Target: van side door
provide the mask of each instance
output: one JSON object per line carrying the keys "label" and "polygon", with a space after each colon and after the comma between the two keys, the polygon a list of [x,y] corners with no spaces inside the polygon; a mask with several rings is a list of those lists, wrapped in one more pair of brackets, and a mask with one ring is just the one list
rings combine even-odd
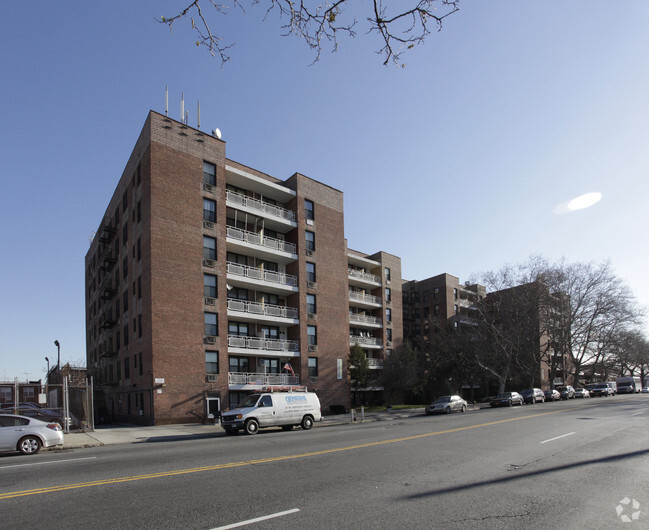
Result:
{"label": "van side door", "polygon": [[261,427],[271,426],[276,424],[276,411],[273,405],[272,395],[267,394],[262,395],[257,404],[257,416]]}

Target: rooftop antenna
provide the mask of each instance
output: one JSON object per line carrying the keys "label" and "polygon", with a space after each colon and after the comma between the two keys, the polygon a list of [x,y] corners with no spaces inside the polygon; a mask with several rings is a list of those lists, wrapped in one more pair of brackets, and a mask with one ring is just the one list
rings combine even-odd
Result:
{"label": "rooftop antenna", "polygon": [[184,123],[186,126],[189,122],[188,111],[185,111],[185,116]]}
{"label": "rooftop antenna", "polygon": [[168,116],[168,86],[166,86],[165,89],[165,115]]}
{"label": "rooftop antenna", "polygon": [[198,100],[197,105],[197,128],[200,129],[200,103]]}
{"label": "rooftop antenna", "polygon": [[181,122],[183,122],[185,116],[184,103],[184,92],[182,92],[181,95],[181,108],[180,106],[181,113],[180,111],[181,117]]}

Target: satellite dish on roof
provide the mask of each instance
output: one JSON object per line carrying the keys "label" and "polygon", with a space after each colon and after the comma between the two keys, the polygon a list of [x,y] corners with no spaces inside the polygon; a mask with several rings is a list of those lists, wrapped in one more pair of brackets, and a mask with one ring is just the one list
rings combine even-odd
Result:
{"label": "satellite dish on roof", "polygon": [[216,137],[216,138],[220,140],[222,136],[222,134],[219,128],[216,128],[212,130],[212,135]]}

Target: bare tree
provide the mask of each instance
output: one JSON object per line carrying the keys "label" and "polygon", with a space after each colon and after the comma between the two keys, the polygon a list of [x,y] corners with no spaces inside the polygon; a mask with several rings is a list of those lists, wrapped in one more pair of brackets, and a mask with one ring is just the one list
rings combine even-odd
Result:
{"label": "bare tree", "polygon": [[418,393],[420,380],[419,373],[419,365],[418,352],[414,350],[407,344],[394,350],[390,356],[386,356],[383,362],[383,368],[378,380],[379,385],[383,386],[389,406],[390,405],[404,402],[404,396],[408,393]]}
{"label": "bare tree", "polygon": [[444,19],[459,10],[459,0],[407,0],[400,2],[389,2],[381,0],[373,0],[365,4],[351,0],[334,0],[328,3],[317,0],[231,0],[228,4],[210,0],[185,0],[185,7],[169,16],[162,16],[158,21],[172,29],[175,23],[188,20],[197,36],[196,46],[205,46],[211,55],[218,56],[223,64],[229,60],[228,50],[232,45],[223,41],[223,37],[212,29],[215,19],[221,19],[232,8],[239,8],[245,12],[244,4],[252,6],[261,5],[266,8],[264,21],[271,12],[278,12],[283,22],[281,28],[285,35],[293,35],[302,39],[316,54],[314,62],[318,61],[325,44],[331,45],[332,51],[337,51],[340,37],[355,37],[359,25],[351,10],[357,6],[361,9],[366,9],[364,31],[369,34],[378,34],[381,45],[377,53],[384,58],[383,65],[390,63],[403,67],[400,63],[401,57],[405,51],[423,43],[430,34],[432,29],[441,30]]}

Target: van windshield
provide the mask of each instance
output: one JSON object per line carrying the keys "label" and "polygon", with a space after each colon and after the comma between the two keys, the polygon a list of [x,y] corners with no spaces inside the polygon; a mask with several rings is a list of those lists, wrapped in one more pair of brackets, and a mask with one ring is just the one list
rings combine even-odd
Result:
{"label": "van windshield", "polygon": [[260,397],[259,395],[250,395],[238,406],[241,408],[254,407],[257,403]]}

